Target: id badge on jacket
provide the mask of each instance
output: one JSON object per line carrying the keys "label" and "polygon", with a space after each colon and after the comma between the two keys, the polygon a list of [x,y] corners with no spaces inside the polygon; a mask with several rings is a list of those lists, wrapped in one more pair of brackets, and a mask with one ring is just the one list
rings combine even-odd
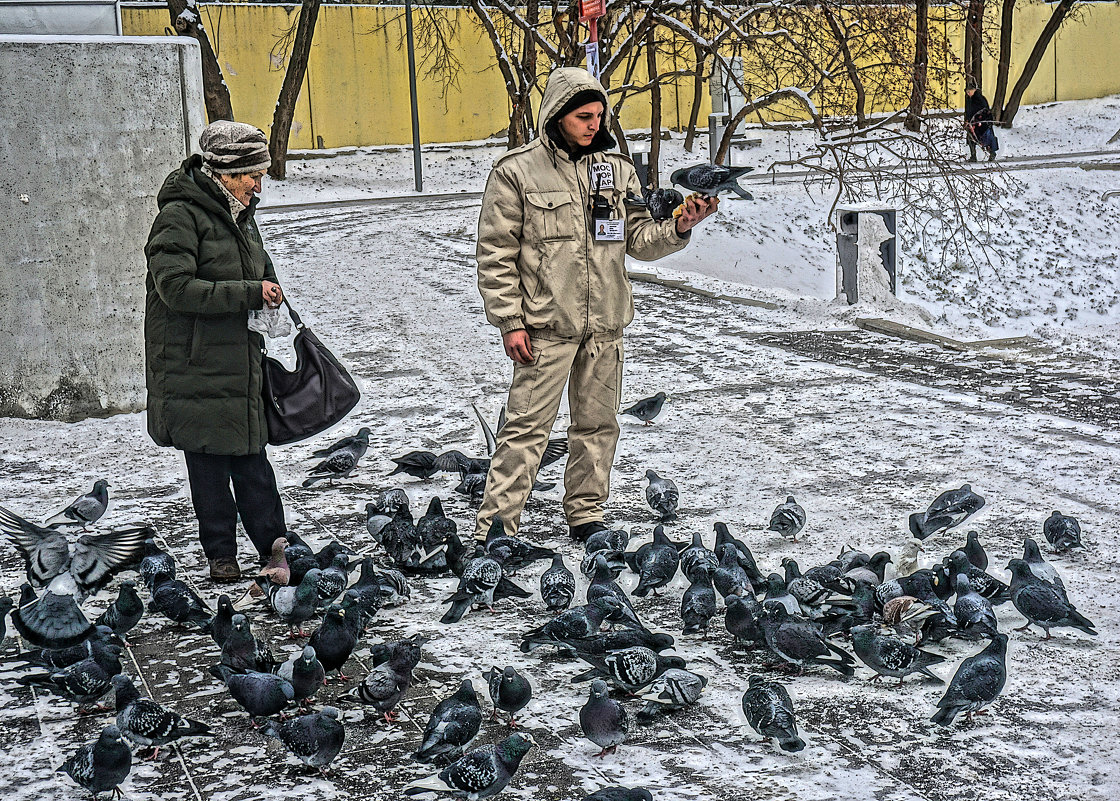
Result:
{"label": "id badge on jacket", "polygon": [[594,222],[594,237],[596,241],[624,241],[625,237],[625,219],[596,219]]}

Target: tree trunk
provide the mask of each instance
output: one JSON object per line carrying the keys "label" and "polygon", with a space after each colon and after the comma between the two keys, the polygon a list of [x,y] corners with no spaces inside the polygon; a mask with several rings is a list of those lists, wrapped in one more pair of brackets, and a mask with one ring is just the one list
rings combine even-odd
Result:
{"label": "tree trunk", "polygon": [[1049,45],[1077,0],[1060,0],[1039,36],[1025,64],[1022,72],[1008,98],[1007,103],[1000,116],[1002,124],[1009,128],[1017,112],[1023,96],[1028,88]]}
{"label": "tree trunk", "polygon": [[1010,62],[1012,54],[1015,0],[1003,0],[1001,10],[1000,34],[996,86],[990,106],[995,120],[1002,121],[1002,115],[1009,77]]}
{"label": "tree trunk", "polygon": [[166,0],[172,25],[177,35],[185,35],[194,38],[200,44],[204,96],[208,120],[212,122],[218,120],[233,120],[234,116],[228,88],[224,81],[223,75],[205,29],[202,25],[197,6],[188,8],[187,0]]}
{"label": "tree trunk", "polygon": [[985,0],[969,0],[966,15],[964,53],[964,67],[966,76],[974,81],[978,89],[982,90],[983,84],[982,66],[983,50],[983,27],[985,8]]}
{"label": "tree trunk", "polygon": [[272,163],[268,171],[270,177],[282,181],[286,176],[286,155],[295,106],[304,80],[316,22],[322,0],[303,0],[286,71],[275,109],[269,144]]}
{"label": "tree trunk", "polygon": [[659,82],[659,72],[657,62],[657,42],[655,34],[657,28],[651,27],[647,33],[645,45],[647,68],[647,76],[650,83],[650,102],[651,112],[649,166],[647,176],[647,186],[651,189],[657,189],[659,185],[659,160],[661,125],[661,90]]}
{"label": "tree trunk", "polygon": [[921,115],[924,109],[927,86],[928,72],[929,30],[928,22],[929,0],[917,0],[915,22],[915,46],[911,98],[904,126],[908,131],[917,132],[921,130]]}
{"label": "tree trunk", "polygon": [[[693,44],[695,67],[693,75],[693,94],[689,120],[684,145],[685,151],[692,153],[694,146],[699,115],[703,96],[704,82],[704,69],[706,61],[706,53],[701,46]],[[699,33],[701,18],[699,2],[692,2],[690,9],[690,20],[693,31]]]}
{"label": "tree trunk", "polygon": [[822,5],[821,10],[824,15],[829,28],[839,47],[846,72],[854,90],[855,96],[854,111],[858,129],[867,126],[866,109],[866,90],[850,49],[847,32],[843,30],[831,8]]}

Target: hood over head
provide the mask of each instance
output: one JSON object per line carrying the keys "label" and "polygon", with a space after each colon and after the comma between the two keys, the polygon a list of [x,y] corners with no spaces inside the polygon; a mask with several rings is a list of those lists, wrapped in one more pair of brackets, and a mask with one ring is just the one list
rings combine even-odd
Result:
{"label": "hood over head", "polygon": [[[538,118],[544,121],[542,127],[548,141],[558,149],[568,153],[573,160],[590,153],[601,152],[614,148],[617,144],[608,131],[611,119],[607,93],[602,84],[583,68],[575,67],[565,67],[553,71],[549,76],[542,99]],[[601,127],[589,146],[573,149],[563,137],[559,129],[558,122],[561,117],[579,107],[595,100],[604,104]]]}

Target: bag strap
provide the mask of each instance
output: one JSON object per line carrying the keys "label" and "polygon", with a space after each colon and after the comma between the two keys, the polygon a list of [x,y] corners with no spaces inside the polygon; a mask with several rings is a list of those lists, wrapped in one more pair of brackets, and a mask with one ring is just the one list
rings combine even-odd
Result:
{"label": "bag strap", "polygon": [[302,330],[304,326],[299,315],[290,304],[286,295],[285,295],[282,301],[283,305],[287,307],[289,314],[297,329],[298,330]]}

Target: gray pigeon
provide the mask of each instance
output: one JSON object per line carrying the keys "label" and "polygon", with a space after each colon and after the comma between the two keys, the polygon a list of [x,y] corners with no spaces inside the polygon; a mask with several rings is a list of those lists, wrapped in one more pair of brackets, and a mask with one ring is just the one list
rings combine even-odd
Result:
{"label": "gray pigeon", "polygon": [[[805,618],[788,614],[786,608],[780,604],[768,601],[764,605],[761,621],[767,645],[781,660],[796,666],[800,675],[806,665],[821,665],[828,666],[847,677],[854,675],[853,659],[849,654],[825,639],[819,628]],[[836,656],[830,658],[830,652]]]}
{"label": "gray pigeon", "polygon": [[938,664],[945,661],[945,657],[921,650],[899,639],[881,634],[877,623],[869,623],[851,627],[853,649],[856,657],[875,672],[872,682],[886,676],[897,678],[901,687],[905,676],[918,671],[942,684],[943,680],[929,669],[930,665]]}
{"label": "gray pigeon", "polygon": [[760,621],[762,610],[761,606],[752,594],[748,592],[742,596],[733,594],[725,596],[724,600],[726,605],[725,616],[725,623],[727,630],[734,638],[736,642],[746,643],[752,647],[757,644],[765,642],[765,634]]}
{"label": "gray pigeon", "polygon": [[303,483],[303,487],[309,487],[318,481],[327,479],[332,483],[335,478],[346,478],[350,477],[369,447],[369,436],[371,432],[369,428],[362,427],[355,436],[341,441],[330,448],[330,455],[312,469],[309,476]]}
{"label": "gray pigeon", "polygon": [[553,557],[552,566],[543,572],[539,580],[541,596],[547,610],[555,612],[567,609],[570,605],[575,595],[576,585],[574,574],[565,566],[563,555],[557,551]]}
{"label": "gray pigeon", "polygon": [[669,540],[661,524],[655,528],[652,542],[642,545],[637,551],[624,554],[625,561],[632,571],[638,573],[640,578],[638,586],[632,591],[635,597],[645,597],[648,593],[666,585],[675,577],[679,563],[679,550],[675,543]]}
{"label": "gray pigeon", "polygon": [[675,518],[679,499],[679,492],[673,480],[660,478],[654,470],[647,470],[645,476],[649,482],[645,492],[647,503],[659,515],[662,522]]}
{"label": "gray pigeon", "polygon": [[998,633],[998,623],[991,602],[973,589],[966,574],[958,573],[955,578],[956,600],[953,609],[959,631],[956,636],[966,639],[989,639]]}
{"label": "gray pigeon", "polygon": [[241,614],[235,614],[232,619],[231,631],[221,649],[220,664],[227,666],[236,673],[256,672],[271,673],[278,664],[267,644],[253,635],[248,618]]}
{"label": "gray pigeon", "polygon": [[782,750],[789,752],[796,752],[804,749],[805,743],[798,735],[792,699],[784,686],[776,682],[768,681],[765,677],[756,674],[749,677],[747,689],[742,699],[742,707],[748,723],[759,735],[767,739],[774,738]]}
{"label": "gray pigeon", "polygon": [[464,679],[456,693],[438,703],[430,716],[423,733],[421,745],[412,758],[419,762],[437,764],[447,764],[462,756],[468,745],[477,735],[481,727],[482,717],[478,696],[470,679]]}
{"label": "gray pigeon", "polygon": [[706,677],[681,668],[670,668],[655,679],[642,696],[647,703],[638,713],[639,719],[650,719],[660,714],[686,708],[695,704],[699,699],[708,681]]}
{"label": "gray pigeon", "polygon": [[35,674],[17,677],[16,682],[25,686],[40,687],[77,703],[79,713],[94,711],[94,704],[110,690],[112,677],[121,673],[122,669],[120,661],[121,647],[112,644],[92,649],[90,657],[55,672],[46,674]]}
{"label": "gray pigeon", "polygon": [[290,638],[308,636],[303,630],[303,624],[315,617],[319,601],[317,585],[322,572],[318,567],[307,570],[298,585],[292,586],[278,584],[263,576],[258,576],[253,580],[264,593],[268,604],[281,620],[288,625]]}
{"label": "gray pigeon", "polygon": [[393,646],[390,658],[385,662],[374,667],[361,683],[348,694],[364,704],[372,706],[382,713],[386,722],[391,723],[396,721],[395,709],[401,698],[411,685],[414,670],[420,659],[421,651],[419,644],[408,641],[401,641]]}
{"label": "gray pigeon", "polygon": [[190,623],[203,628],[208,627],[213,617],[212,611],[191,587],[181,580],[168,578],[161,574],[156,580],[149,605],[149,611],[161,614],[174,622],[182,624]]}
{"label": "gray pigeon", "polygon": [[1063,553],[1072,549],[1082,547],[1080,523],[1073,517],[1065,515],[1055,510],[1049,518],[1044,522],[1043,527],[1044,534],[1047,540],[1057,553]]}
{"label": "gray pigeon", "polygon": [[658,654],[651,649],[641,645],[618,650],[604,655],[578,654],[580,658],[590,664],[592,668],[572,677],[573,683],[595,679],[602,679],[631,694],[636,694],[670,669],[682,669],[686,667],[685,661],[679,656]]}
{"label": "gray pigeon", "polygon": [[356,646],[360,633],[360,621],[356,621],[353,615],[348,617],[346,609],[339,605],[333,603],[327,611],[320,626],[309,637],[308,644],[314,648],[318,659],[327,673],[335,673],[339,681],[348,681],[349,677],[345,675],[343,668]]}
{"label": "gray pigeon", "polygon": [[415,478],[428,479],[441,469],[437,466],[437,455],[429,451],[410,451],[402,456],[390,459],[396,466],[389,476],[404,473]]}
{"label": "gray pigeon", "polygon": [[523,636],[520,648],[522,652],[528,653],[545,644],[553,644],[563,646],[570,641],[597,635],[607,616],[616,616],[622,614],[625,608],[617,598],[609,595],[604,595],[585,605],[565,610],[549,621],[527,632]]}
{"label": "gray pigeon", "polygon": [[1060,575],[1054,566],[1043,558],[1037,543],[1033,538],[1027,537],[1024,541],[1024,553],[1022,558],[1028,565],[1032,573],[1038,578],[1054,587],[1064,601],[1069,601]]}
{"label": "gray pigeon", "polygon": [[514,716],[528,704],[533,694],[531,683],[513,667],[508,666],[501,670],[495,666],[482,675],[487,681],[488,691],[494,707],[491,720],[497,719],[499,709],[509,714],[509,727],[514,728],[518,727]]}
{"label": "gray pigeon", "polygon": [[777,532],[783,537],[796,543],[798,535],[804,527],[806,522],[806,514],[804,509],[798,504],[793,496],[787,496],[786,501],[775,508],[770,519],[768,530]]}
{"label": "gray pigeon", "polygon": [[753,200],[753,196],[737,183],[738,178],[754,170],[754,167],[731,167],[715,164],[700,164],[675,170],[670,177],[671,183],[703,196],[713,197],[722,192],[732,192],[744,199]]}
{"label": "gray pigeon", "polygon": [[225,683],[235,701],[249,714],[255,728],[257,725],[256,718],[265,717],[282,712],[295,698],[294,688],[288,680],[278,675],[270,673],[250,672],[242,674],[235,673],[227,666],[218,664],[209,668],[211,674]]}
{"label": "gray pigeon", "polygon": [[227,594],[220,594],[216,603],[216,612],[204,629],[219,648],[223,646],[232,629],[232,622],[235,611],[231,600]]}
{"label": "gray pigeon", "polygon": [[76,753],[62,764],[55,772],[67,773],[75,782],[95,796],[108,791],[113,791],[120,796],[119,785],[124,782],[132,768],[132,753],[124,742],[117,726],[111,725],[104,728],[95,742],[82,745]]}
{"label": "gray pigeon", "polygon": [[962,661],[955,673],[944,695],[937,704],[939,710],[931,717],[931,721],[941,726],[949,726],[960,713],[966,713],[966,719],[971,720],[973,714],[980,714],[984,712],[983,708],[992,702],[1002,690],[1006,681],[1006,662],[1007,634],[997,634],[984,650]]}
{"label": "gray pigeon", "polygon": [[80,496],[64,509],[45,521],[46,526],[52,528],[67,525],[79,525],[85,527],[101,518],[106,510],[109,498],[108,490],[109,484],[105,479],[98,479],[94,484],[91,492]]}
{"label": "gray pigeon", "polygon": [[1027,619],[1027,623],[1015,631],[1027,631],[1032,624],[1044,629],[1046,640],[1051,638],[1050,629],[1058,627],[1072,627],[1094,636],[1097,634],[1094,624],[1071,605],[1054,586],[1036,577],[1023,559],[1011,559],[1006,568],[1013,574],[1010,589],[1011,600],[1016,609]]}
{"label": "gray pigeon", "polygon": [[466,754],[437,774],[411,783],[403,789],[403,795],[410,796],[431,793],[444,793],[471,801],[488,798],[500,792],[507,786],[523,758],[536,743],[528,733],[516,732],[498,743],[483,746]]}
{"label": "gray pigeon", "polygon": [[142,747],[152,749],[151,759],[156,760],[160,748],[183,737],[211,736],[212,732],[206,724],[188,719],[146,697],[142,697],[129,677],[121,674],[112,677],[112,684],[115,689],[116,723],[119,730],[128,740]]}
{"label": "gray pigeon", "polygon": [[654,396],[640,400],[619,413],[633,416],[642,421],[647,427],[653,424],[653,420],[661,411],[665,400],[667,396],[665,392],[658,392]]}
{"label": "gray pigeon", "polygon": [[117,635],[123,637],[137,624],[143,615],[144,605],[135,588],[135,583],[132,579],[121,580],[118,596],[100,616],[94,621],[95,625],[107,625]]}
{"label": "gray pigeon", "polygon": [[697,571],[694,579],[682,596],[681,613],[684,634],[706,634],[711,620],[716,615],[716,598],[710,571],[706,566],[701,566]]}
{"label": "gray pigeon", "polygon": [[730,595],[744,595],[753,593],[753,584],[742,564],[742,555],[732,543],[724,543],[717,546],[717,554],[719,561],[712,574],[713,583],[720,596],[725,598]]}
{"label": "gray pigeon", "polygon": [[628,712],[621,703],[610,698],[608,686],[604,681],[598,679],[592,682],[588,700],[579,711],[579,720],[582,731],[593,743],[603,749],[593,756],[602,757],[609,753],[614,753],[618,746],[624,742],[629,728]]}
{"label": "gray pigeon", "polygon": [[138,572],[147,589],[152,592],[154,587],[163,580],[176,578],[176,564],[173,557],[168,553],[160,548],[153,537],[149,536],[143,543],[143,555],[138,568]]}
{"label": "gray pigeon", "polygon": [[719,561],[715,553],[707,548],[703,543],[702,534],[696,531],[690,544],[680,551],[680,565],[686,579],[690,582],[694,582],[702,568],[712,574],[718,566]]}
{"label": "gray pigeon", "polygon": [[979,532],[970,529],[966,536],[966,545],[960,549],[964,552],[970,563],[980,570],[986,570],[989,562],[987,554],[983,546],[979,540]]}
{"label": "gray pigeon", "polygon": [[345,737],[344,727],[339,720],[339,709],[326,705],[319,711],[279,722],[267,721],[261,730],[265,735],[277,738],[295,756],[308,766],[317,769],[320,774],[327,774],[331,763],[342,749]]}
{"label": "gray pigeon", "polygon": [[985,505],[985,499],[973,492],[969,484],[964,484],[960,488],[943,492],[930,505],[924,513],[914,513],[909,516],[909,528],[915,539],[924,540],[936,533],[959,525]]}
{"label": "gray pigeon", "polygon": [[315,649],[312,645],[305,645],[301,652],[281,665],[277,670],[277,674],[291,683],[294,691],[294,700],[302,706],[307,706],[318,691],[326,682],[326,670],[317,657]]}
{"label": "gray pigeon", "polygon": [[674,211],[684,203],[683,194],[671,188],[659,188],[651,190],[643,189],[643,198],[628,192],[623,202],[628,206],[648,209],[651,217],[656,221],[663,221],[678,216]]}

